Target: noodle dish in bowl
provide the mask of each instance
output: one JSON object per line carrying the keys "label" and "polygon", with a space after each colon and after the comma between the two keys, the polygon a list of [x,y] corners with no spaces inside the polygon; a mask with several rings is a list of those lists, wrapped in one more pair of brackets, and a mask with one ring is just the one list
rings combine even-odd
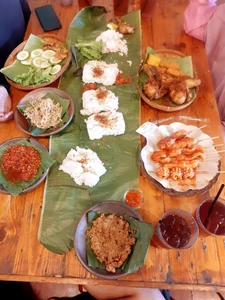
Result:
{"label": "noodle dish in bowl", "polygon": [[46,88],[38,89],[33,91],[29,93],[24,97],[20,101],[15,112],[15,120],[17,125],[20,129],[28,134],[35,136],[49,136],[59,132],[65,128],[69,124],[73,117],[74,113],[74,105],[72,100],[68,94],[58,89],[54,88],[50,88]]}

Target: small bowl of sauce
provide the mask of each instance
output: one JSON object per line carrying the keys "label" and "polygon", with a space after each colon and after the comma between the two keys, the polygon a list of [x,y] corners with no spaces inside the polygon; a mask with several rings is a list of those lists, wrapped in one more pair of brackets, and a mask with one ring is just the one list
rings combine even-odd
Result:
{"label": "small bowl of sauce", "polygon": [[156,235],[158,243],[161,246],[170,249],[175,249],[179,250],[183,249],[187,249],[193,246],[197,239],[199,234],[198,226],[193,216],[187,212],[180,209],[173,209],[166,212],[161,218],[157,225],[156,230]]}
{"label": "small bowl of sauce", "polygon": [[129,188],[125,193],[123,199],[125,203],[125,204],[134,209],[138,209],[139,208],[143,205],[144,201],[144,196],[142,191],[138,189]]}

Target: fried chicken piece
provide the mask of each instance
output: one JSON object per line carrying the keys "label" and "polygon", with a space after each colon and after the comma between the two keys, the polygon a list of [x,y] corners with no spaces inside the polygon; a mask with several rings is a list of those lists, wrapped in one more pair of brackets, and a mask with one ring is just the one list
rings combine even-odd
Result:
{"label": "fried chicken piece", "polygon": [[146,82],[143,86],[143,91],[145,95],[150,99],[148,100],[152,100],[160,98],[159,91],[159,86],[156,80],[152,78],[148,78],[148,80]]}
{"label": "fried chicken piece", "polygon": [[114,214],[106,215],[103,212],[97,219],[93,221],[93,224],[90,230],[85,233],[90,238],[91,242],[91,246],[97,258],[100,262],[105,264],[107,272],[115,273],[117,268],[123,265],[128,256],[131,252],[131,246],[135,243],[135,239],[132,235],[135,233],[130,227],[129,223],[121,216],[119,217]]}
{"label": "fried chicken piece", "polygon": [[185,83],[188,89],[189,88],[193,88],[199,86],[201,84],[201,80],[196,78],[187,78],[189,79],[185,79]]}
{"label": "fried chicken piece", "polygon": [[120,17],[115,17],[116,20],[118,24],[118,29],[121,34],[133,34],[135,29],[135,27],[134,26],[123,21],[122,20]]}
{"label": "fried chicken piece", "polygon": [[176,80],[172,82],[173,83],[169,85],[169,96],[171,100],[175,103],[179,105],[184,104],[184,103],[189,101],[190,100],[189,91],[185,83],[185,81],[176,81]]}

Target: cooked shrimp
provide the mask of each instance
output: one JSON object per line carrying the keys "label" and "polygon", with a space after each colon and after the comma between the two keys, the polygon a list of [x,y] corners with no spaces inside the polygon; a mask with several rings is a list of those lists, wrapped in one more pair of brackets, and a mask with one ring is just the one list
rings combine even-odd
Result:
{"label": "cooked shrimp", "polygon": [[190,148],[189,146],[189,148],[187,147],[182,149],[182,154],[187,155],[189,155],[196,151],[203,153],[204,153],[204,148],[200,145],[195,145],[195,146]]}
{"label": "cooked shrimp", "polygon": [[176,139],[173,144],[172,142],[172,145],[168,147],[168,146],[164,148],[167,149],[178,149],[183,148],[181,149],[188,147],[193,147],[194,144],[196,144],[196,139],[188,137],[186,137],[184,138],[176,141]]}
{"label": "cooked shrimp", "polygon": [[184,138],[187,134],[186,130],[179,130],[175,132],[171,135],[171,138],[173,138],[177,140],[180,139]]}
{"label": "cooked shrimp", "polygon": [[170,147],[174,144],[176,140],[172,138],[170,137],[172,136],[168,136],[164,138],[159,141],[157,145],[158,145],[158,147],[162,150]]}
{"label": "cooked shrimp", "polygon": [[175,167],[182,168],[191,168],[195,169],[195,168],[199,167],[200,161],[199,159],[194,159],[196,160],[188,161],[179,161],[172,163],[165,164],[164,166],[168,168],[169,169],[171,169]]}

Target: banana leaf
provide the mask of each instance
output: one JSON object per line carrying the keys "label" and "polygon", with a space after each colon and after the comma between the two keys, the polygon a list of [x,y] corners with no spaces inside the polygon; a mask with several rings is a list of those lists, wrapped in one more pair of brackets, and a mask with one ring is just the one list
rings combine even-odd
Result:
{"label": "banana leaf", "polygon": [[[190,56],[186,56],[188,57],[183,57],[175,59],[171,59],[165,58],[163,56],[163,61],[164,60],[177,63],[180,65],[180,71],[186,74],[192,78],[194,74],[193,70],[192,57]],[[166,95],[161,98],[152,101],[161,105],[173,107],[175,107],[179,106],[179,105],[170,100],[169,96]],[[148,77],[147,74],[140,69],[140,71],[138,77],[138,83],[140,88],[142,89],[145,82]],[[143,60],[143,64],[145,63],[147,59],[149,54],[152,54],[160,57],[152,48],[148,47],[146,51],[145,56]],[[190,101],[196,98],[196,92],[194,88],[190,90],[191,94]]]}
{"label": "banana leaf", "polygon": [[[46,99],[49,98],[55,101],[55,103],[59,103],[59,104],[62,108],[61,118],[62,120],[61,122],[57,124],[55,128],[58,128],[62,126],[69,120],[69,116],[68,109],[70,104],[70,100],[66,99],[64,99],[60,97],[54,93],[49,92],[43,97],[42,98],[42,99]],[[29,123],[29,131],[31,135],[35,136],[45,132],[51,131],[53,128],[42,129],[32,125],[29,119],[30,118],[26,118],[28,123]],[[30,103],[25,103],[27,104],[17,106],[17,108],[20,112],[25,118],[24,112],[26,108],[31,106]]]}
{"label": "banana leaf", "polygon": [[[139,127],[139,121],[140,99],[137,92],[135,82],[137,71],[141,58],[141,45],[140,12],[136,11],[124,16],[123,19],[136,27],[134,34],[125,36],[128,42],[128,56],[121,56],[117,53],[107,54],[104,59],[107,63],[117,62],[124,75],[130,75],[133,79],[133,83],[124,85],[106,87],[119,97],[119,111],[123,113],[126,125],[126,133],[120,136],[108,136],[101,139],[93,141],[89,140],[86,125],[84,121],[85,117],[80,114],[81,104],[81,91],[83,83],[80,77],[74,77],[73,74],[75,63],[63,74],[60,84],[60,88],[68,93],[74,101],[76,109],[75,113],[75,117],[67,128],[58,134],[50,137],[50,150],[51,156],[58,162],[51,169],[45,187],[44,199],[41,218],[38,235],[39,241],[48,249],[56,253],[63,254],[73,247],[73,239],[74,231],[79,219],[84,212],[96,203],[106,200],[120,200],[125,190],[130,187],[137,187],[139,175],[139,137],[135,129]],[[75,148],[77,146],[93,149],[104,163],[107,171],[100,179],[97,185],[92,188],[76,185],[72,178],[67,174],[57,169],[71,148]],[[89,6],[80,11],[72,22],[68,34],[68,39],[74,44],[79,39],[88,39],[93,40],[103,31],[107,30],[106,26],[107,22],[105,8]],[[85,60],[79,55],[79,61],[82,65]],[[128,61],[132,61],[132,66],[129,65]]]}
{"label": "banana leaf", "polygon": [[[153,224],[137,220],[131,217],[124,215],[124,219],[130,224],[130,228],[136,232],[134,236],[136,240],[135,244],[132,246],[132,250],[126,261],[124,263],[118,270],[122,270],[127,273],[133,273],[135,272],[144,265],[147,252],[154,231]],[[86,248],[88,265],[95,268],[105,269],[105,265],[99,262],[96,257],[93,250],[92,251],[91,245],[90,238],[86,236]],[[87,214],[88,225],[87,230],[90,230],[92,226],[92,222],[100,216],[100,214],[92,211]]]}
{"label": "banana leaf", "polygon": [[[53,165],[55,161],[51,158],[47,152],[41,150],[33,145],[31,145],[26,139],[13,143],[15,145],[22,145],[29,146],[34,148],[39,152],[41,160],[41,164],[37,173],[36,176],[28,181],[25,181],[17,183],[11,184],[3,175],[1,168],[0,169],[0,184],[12,195],[16,197],[19,194],[25,189],[32,185],[34,183],[41,177],[43,173]],[[0,148],[0,164],[2,164],[1,159],[3,152],[7,150],[12,144]]]}
{"label": "banana leaf", "polygon": [[[22,83],[22,85],[29,85],[34,83],[30,82],[35,75],[35,71],[37,73],[37,77],[43,78],[41,80],[45,80],[43,79],[44,77],[42,75],[44,69],[40,69],[32,66],[30,65],[25,65],[21,64],[21,62],[16,59],[12,64],[8,66],[1,69],[0,68],[0,72],[7,76],[7,77],[13,81],[15,81],[16,76],[25,77]],[[34,50],[39,48],[43,49],[43,43],[41,38],[32,34],[31,34],[28,39],[25,45],[23,50],[30,52]],[[46,79],[45,81],[50,81],[54,79],[56,75],[49,75],[49,76],[44,79]],[[70,47],[70,41],[68,41],[65,45],[65,46],[68,50]],[[65,59],[59,64],[63,65],[65,60]],[[24,75],[26,74],[27,76]]]}

